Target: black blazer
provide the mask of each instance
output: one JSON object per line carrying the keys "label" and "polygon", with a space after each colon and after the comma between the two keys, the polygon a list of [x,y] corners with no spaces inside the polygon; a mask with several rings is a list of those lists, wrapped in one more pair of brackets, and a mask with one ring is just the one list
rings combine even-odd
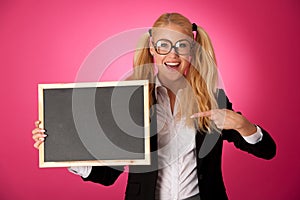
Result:
{"label": "black blazer", "polygon": [[[197,132],[195,137],[196,149],[198,153],[197,160],[197,168],[198,184],[200,192],[201,200],[224,200],[228,199],[222,177],[221,164],[223,141],[233,142],[236,147],[253,155],[265,159],[270,159],[274,157],[276,153],[276,145],[271,136],[262,128],[263,137],[261,141],[255,144],[248,144],[236,130],[223,130],[222,134],[215,132],[208,134]],[[151,137],[150,141],[151,145],[151,166],[130,166],[125,198],[127,200],[154,200],[157,177],[157,146],[156,123],[155,109],[151,116]],[[90,174],[87,178],[83,178],[83,180],[99,183],[107,186],[112,185],[123,171],[123,167],[119,169],[115,167],[98,166],[93,168]],[[232,104],[230,103],[223,90],[219,90],[218,93],[217,100],[220,108],[232,109]]]}

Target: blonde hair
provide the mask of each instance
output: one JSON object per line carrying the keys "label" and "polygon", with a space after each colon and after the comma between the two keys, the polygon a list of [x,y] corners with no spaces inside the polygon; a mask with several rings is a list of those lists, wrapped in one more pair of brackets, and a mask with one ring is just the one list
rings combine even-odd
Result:
{"label": "blonde hair", "polygon": [[[185,77],[191,88],[190,92],[185,93],[181,102],[189,102],[183,105],[186,118],[189,125],[195,125],[194,121],[191,120],[189,116],[194,113],[199,112],[207,111],[218,107],[216,99],[216,92],[218,77],[216,66],[216,62],[214,50],[210,38],[203,28],[197,27],[195,42],[192,53],[191,65],[186,73]],[[134,67],[132,79],[145,79],[150,81],[149,89],[149,93],[152,94],[154,89],[154,61],[149,49],[150,34],[146,33],[142,37],[138,45],[134,58]],[[193,38],[194,37],[191,23],[187,18],[180,14],[176,13],[167,13],[160,16],[154,23],[153,28],[162,28],[170,24],[180,25],[184,31],[184,33]],[[210,132],[212,125],[208,117],[199,117],[196,124],[199,130]],[[150,99],[150,107],[153,103],[151,97]],[[192,94],[194,98],[190,98]]]}

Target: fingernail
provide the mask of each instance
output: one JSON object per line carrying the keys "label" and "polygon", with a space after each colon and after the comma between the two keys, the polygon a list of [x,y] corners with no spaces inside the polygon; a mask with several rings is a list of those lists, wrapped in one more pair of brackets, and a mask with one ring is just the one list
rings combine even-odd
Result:
{"label": "fingernail", "polygon": [[45,132],[45,130],[40,130],[40,132]]}
{"label": "fingernail", "polygon": [[42,138],[39,138],[40,141],[44,141],[46,139]]}
{"label": "fingernail", "polygon": [[201,114],[200,113],[196,113],[192,115],[191,118],[201,117]]}
{"label": "fingernail", "polygon": [[47,137],[47,135],[45,134],[41,135],[44,137]]}

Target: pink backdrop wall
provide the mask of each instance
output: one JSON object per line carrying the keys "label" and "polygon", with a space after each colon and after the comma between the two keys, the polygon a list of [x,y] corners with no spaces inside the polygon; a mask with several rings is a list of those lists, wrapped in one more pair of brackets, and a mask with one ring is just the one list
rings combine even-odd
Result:
{"label": "pink backdrop wall", "polygon": [[[265,1],[261,0],[243,1],[233,0],[227,1],[181,0],[121,1],[111,0],[104,3],[100,1],[40,1],[0,0],[0,31],[1,101],[0,180],[0,199],[42,199],[46,200],[59,199],[123,199],[127,176],[123,174],[113,186],[107,187],[91,183],[85,183],[78,177],[67,172],[66,168],[38,169],[38,152],[32,147],[31,131],[37,118],[37,83],[73,82],[82,63],[88,54],[99,44],[111,36],[130,29],[150,26],[159,15],[165,12],[179,12],[205,28],[210,35],[215,47],[218,63],[227,93],[236,110],[240,110],[246,116],[255,123],[260,124],[271,133],[277,143],[278,149],[276,157],[269,161],[262,160],[237,150],[230,144],[225,143],[223,161],[224,178],[228,194],[231,200],[299,199],[300,170],[299,147],[300,134],[298,128],[299,122],[299,61],[299,20],[300,3],[295,0],[283,0]],[[115,80],[131,68],[131,58],[122,57],[113,63],[103,76],[103,80]]]}

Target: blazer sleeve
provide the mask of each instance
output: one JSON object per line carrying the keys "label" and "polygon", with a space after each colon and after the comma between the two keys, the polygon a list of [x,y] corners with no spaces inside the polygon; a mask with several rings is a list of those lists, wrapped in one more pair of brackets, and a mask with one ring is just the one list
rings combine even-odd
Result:
{"label": "blazer sleeve", "polygon": [[81,178],[85,181],[89,181],[107,186],[114,184],[114,183],[117,179],[119,176],[119,175],[123,173],[123,167],[117,167],[99,166],[94,166],[93,165],[92,170],[89,176],[85,178]]}
{"label": "blazer sleeve", "polygon": [[[259,127],[261,128],[263,136],[262,135],[262,140],[254,144],[251,144],[245,141],[244,139],[237,131],[233,130],[222,130],[222,139],[233,143],[237,148],[241,150],[249,153],[257,157],[269,160],[273,158],[276,154],[276,146],[275,142],[269,133],[260,126]],[[232,104],[229,100],[225,94],[224,90],[219,90],[218,95],[218,103],[220,108],[226,108],[232,110]]]}

